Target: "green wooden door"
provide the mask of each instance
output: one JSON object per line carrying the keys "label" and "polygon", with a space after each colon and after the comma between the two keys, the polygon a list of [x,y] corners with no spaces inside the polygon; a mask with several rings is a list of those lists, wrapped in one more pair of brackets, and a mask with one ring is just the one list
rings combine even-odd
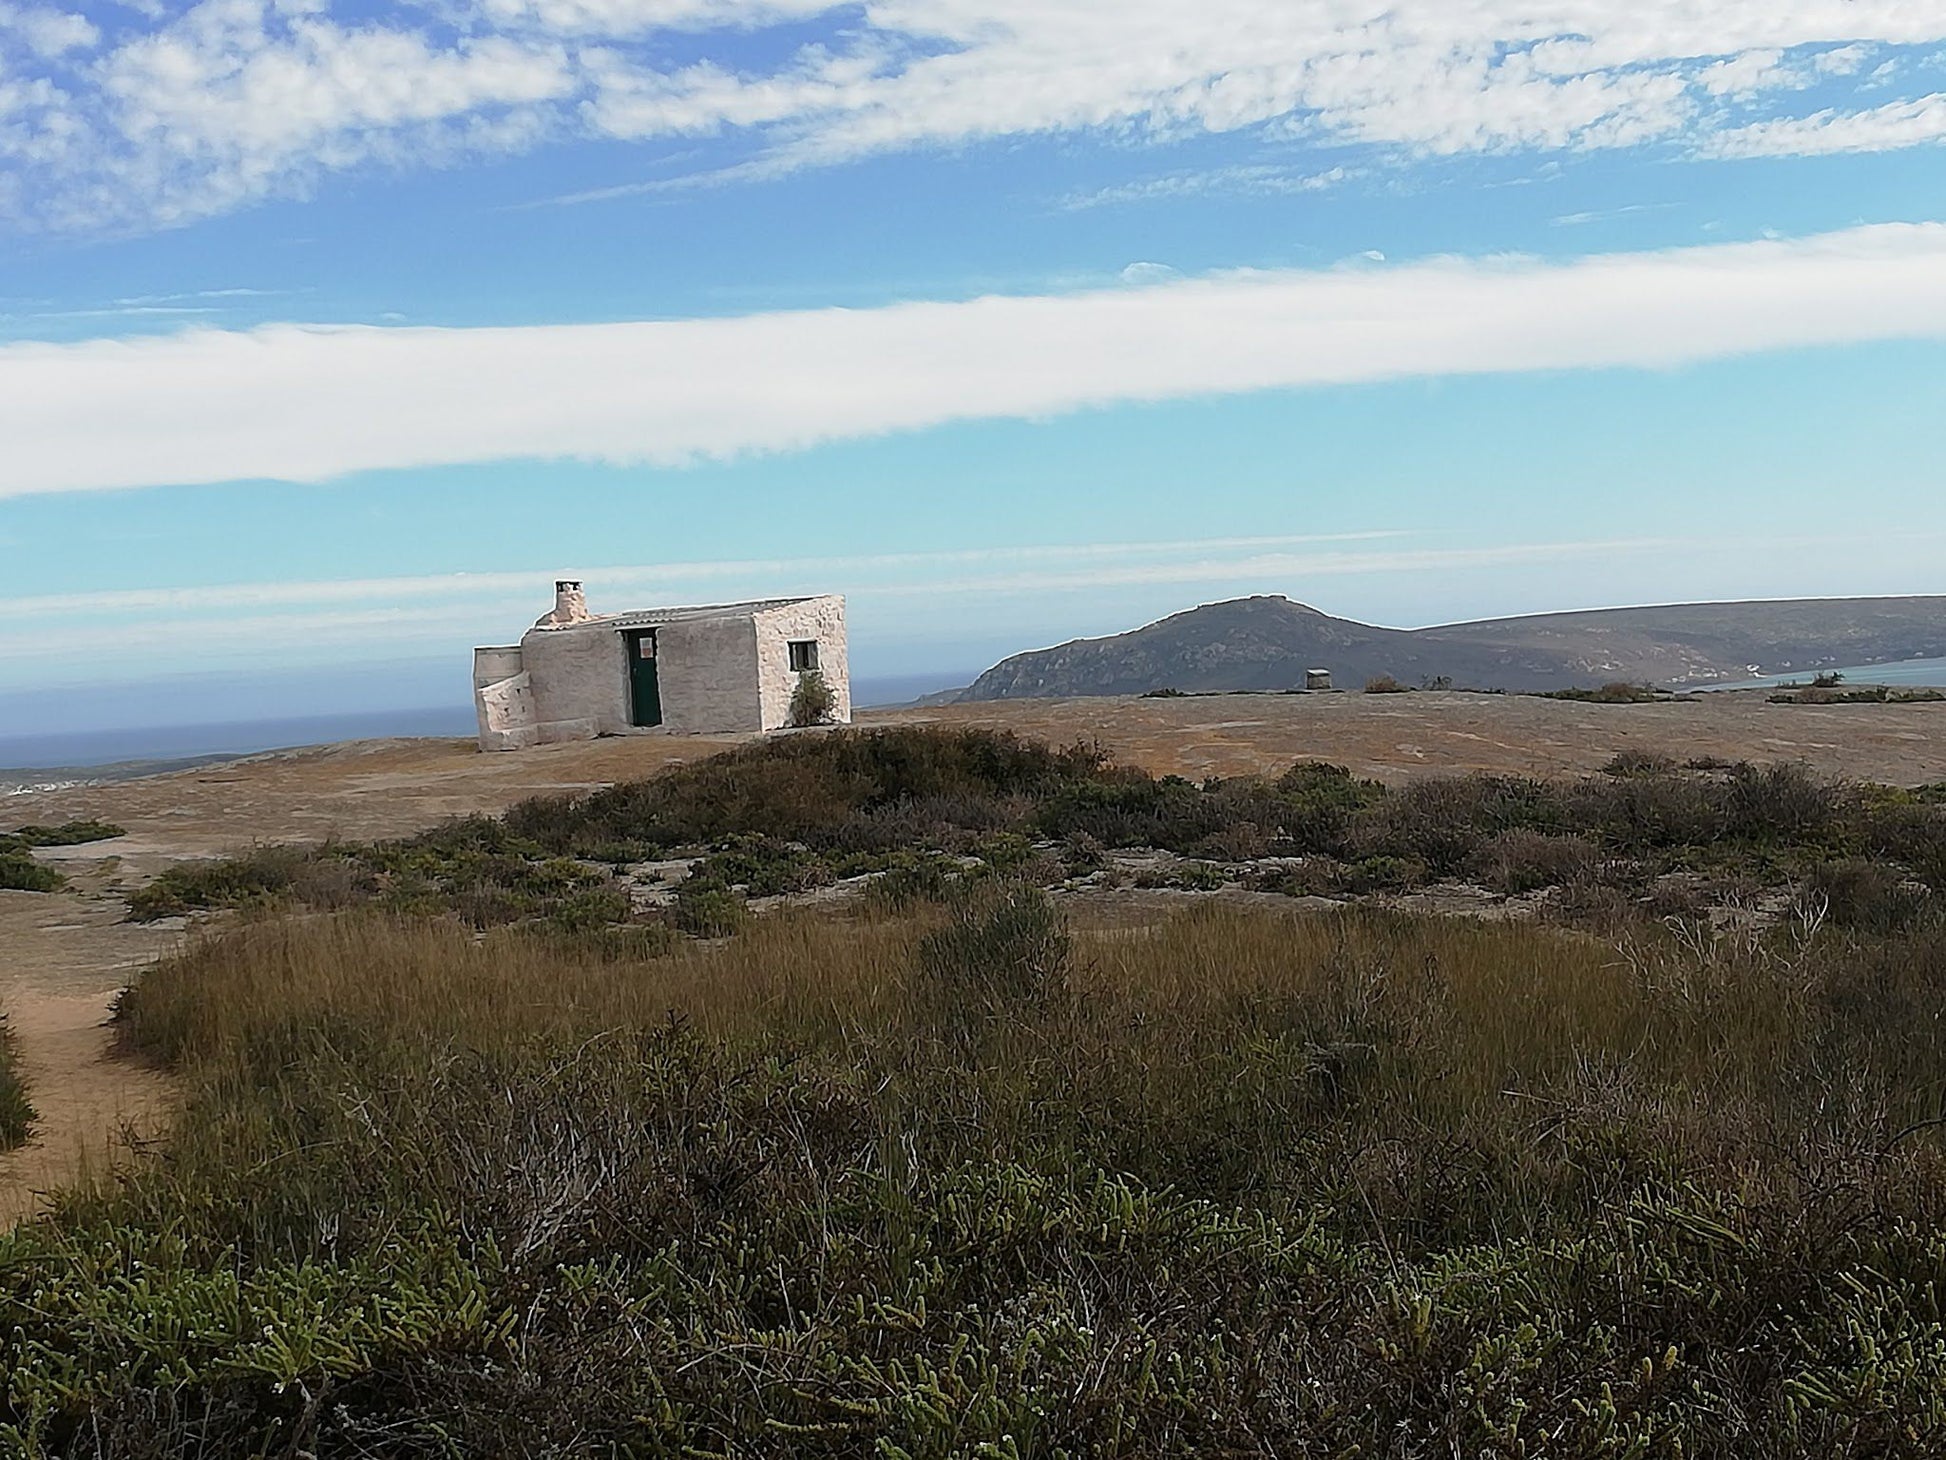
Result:
{"label": "green wooden door", "polygon": [[629,661],[629,674],[632,723],[637,726],[655,726],[662,723],[662,718],[656,652],[656,633],[653,629],[630,632],[625,635]]}

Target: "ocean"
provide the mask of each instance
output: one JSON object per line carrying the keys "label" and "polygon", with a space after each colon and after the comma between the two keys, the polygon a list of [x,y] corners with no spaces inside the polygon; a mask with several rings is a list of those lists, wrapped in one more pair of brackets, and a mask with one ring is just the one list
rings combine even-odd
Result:
{"label": "ocean", "polygon": [[[1887,685],[1946,689],[1946,658],[1930,658],[1864,666],[1848,666],[1837,670],[1849,685]],[[1750,680],[1707,686],[1713,689],[1733,689],[1772,687],[1793,683],[1809,684],[1815,675],[1827,671],[1802,670],[1789,673],[1761,677]]]}
{"label": "ocean", "polygon": [[[471,737],[476,729],[471,706],[439,706],[419,709],[371,711],[337,715],[228,721],[205,724],[0,736],[0,795],[94,780],[123,779],[241,755],[350,740],[401,737]],[[971,682],[973,674],[934,674],[861,678],[853,681],[854,703],[860,708],[899,704],[939,690]]]}
{"label": "ocean", "polygon": [[0,737],[0,795],[91,780],[121,779],[258,752],[358,739],[411,736],[470,737],[476,732],[472,708],[437,708],[309,717]]}

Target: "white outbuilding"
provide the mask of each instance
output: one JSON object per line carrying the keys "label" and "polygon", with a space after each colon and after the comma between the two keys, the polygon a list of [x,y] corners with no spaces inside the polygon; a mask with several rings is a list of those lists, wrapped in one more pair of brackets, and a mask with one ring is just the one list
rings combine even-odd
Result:
{"label": "white outbuilding", "polygon": [[831,595],[590,615],[579,581],[556,583],[556,605],[513,645],[475,649],[474,684],[480,748],[511,751],[545,743],[619,734],[761,732],[788,726],[800,684],[819,677],[829,693],[825,721],[848,724],[851,715],[844,598]]}

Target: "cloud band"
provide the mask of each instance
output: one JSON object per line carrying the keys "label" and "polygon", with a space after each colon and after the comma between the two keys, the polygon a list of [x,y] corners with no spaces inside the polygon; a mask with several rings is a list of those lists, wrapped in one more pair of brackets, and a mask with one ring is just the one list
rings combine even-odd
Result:
{"label": "cloud band", "polygon": [[358,471],[528,458],[674,466],[979,419],[1030,419],[1121,403],[1429,376],[1611,367],[1665,367],[1764,350],[1946,336],[1946,224],[1887,224],[1802,239],[1592,257],[1574,262],[1436,260],[1399,267],[1246,273],[1061,296],[1000,297],[680,321],[471,329],[271,326],[245,332],[193,330],[171,336],[0,347],[0,496],[252,479],[312,482]]}

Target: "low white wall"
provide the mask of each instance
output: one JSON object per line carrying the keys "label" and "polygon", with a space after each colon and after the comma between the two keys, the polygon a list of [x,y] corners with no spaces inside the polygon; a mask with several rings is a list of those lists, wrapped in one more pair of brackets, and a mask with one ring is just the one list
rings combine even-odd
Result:
{"label": "low white wall", "polygon": [[495,646],[474,649],[473,684],[477,688],[509,678],[521,672],[524,667],[520,646]]}
{"label": "low white wall", "polygon": [[494,647],[475,649],[473,677],[477,733],[482,750],[521,749],[536,742],[535,710],[529,678],[523,671],[521,650],[516,647]]}
{"label": "low white wall", "polygon": [[586,738],[591,735],[620,733],[630,728],[626,652],[620,636],[611,626],[595,625],[530,630],[522,642],[522,657],[533,687],[537,721],[543,727],[562,725],[562,731],[552,736],[543,728],[543,738]]}
{"label": "low white wall", "polygon": [[818,644],[819,669],[834,693],[834,721],[847,724],[852,719],[844,599],[838,595],[829,595],[759,611],[754,615],[758,684],[762,702],[761,729],[770,730],[789,725],[791,701],[799,676],[790,669],[788,644],[796,640],[815,640]]}

